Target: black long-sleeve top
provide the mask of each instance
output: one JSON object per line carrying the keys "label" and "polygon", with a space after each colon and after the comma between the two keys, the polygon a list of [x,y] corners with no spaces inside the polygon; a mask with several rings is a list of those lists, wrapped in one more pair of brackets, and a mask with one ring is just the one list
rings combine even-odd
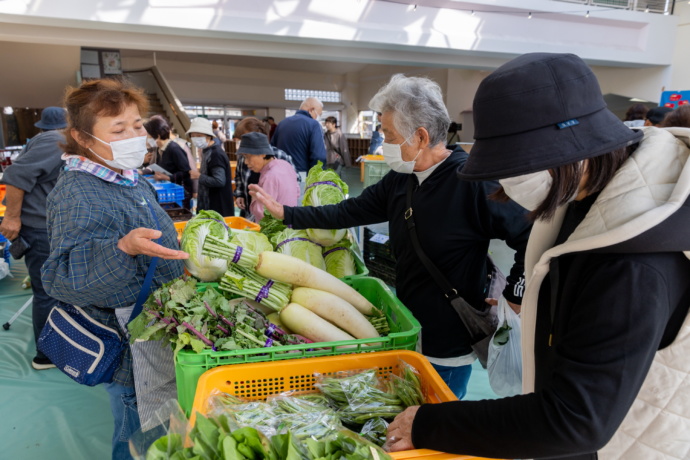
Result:
{"label": "black long-sleeve top", "polygon": [[[524,269],[524,253],[531,226],[525,217],[526,211],[515,203],[499,203],[486,198],[498,185],[494,182],[474,182],[458,181],[456,171],[466,160],[467,154],[458,147],[415,191],[412,200],[417,231],[421,245],[427,255],[447,277],[466,301],[478,307],[484,303],[487,271],[486,259],[490,240],[495,238],[505,240],[509,246],[517,251],[504,293],[507,299],[519,303],[523,292],[514,286],[521,286]],[[360,196],[346,200],[336,205],[316,207],[285,207],[285,223],[297,228],[345,228],[389,221],[391,247],[396,259],[396,292],[401,301],[407,306],[422,325],[422,351],[425,355],[438,358],[453,358],[471,353],[469,336],[459,317],[420,261],[411,244],[404,218],[408,175],[391,171],[379,182],[366,188]]]}

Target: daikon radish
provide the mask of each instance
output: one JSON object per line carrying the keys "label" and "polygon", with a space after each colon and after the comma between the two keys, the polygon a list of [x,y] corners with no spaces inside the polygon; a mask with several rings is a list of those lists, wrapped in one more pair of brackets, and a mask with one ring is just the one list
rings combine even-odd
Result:
{"label": "daikon radish", "polygon": [[321,290],[303,287],[298,287],[292,290],[291,302],[294,302],[308,309],[359,339],[380,337],[376,330],[366,317],[359,312],[356,308],[346,301],[335,295]]}
{"label": "daikon radish", "polygon": [[294,303],[290,303],[280,311],[280,317],[283,323],[291,330],[296,333],[316,342],[327,342],[334,341],[355,340],[355,338],[301,305]]}
{"label": "daikon radish", "polygon": [[355,290],[337,278],[299,259],[283,254],[268,251],[260,253],[255,271],[262,276],[278,281],[302,287],[307,287],[329,292],[347,301],[363,314],[372,315],[375,306]]}

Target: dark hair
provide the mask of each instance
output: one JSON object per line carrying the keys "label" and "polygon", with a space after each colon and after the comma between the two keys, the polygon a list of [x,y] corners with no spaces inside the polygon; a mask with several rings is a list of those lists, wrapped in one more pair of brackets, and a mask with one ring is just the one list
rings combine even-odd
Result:
{"label": "dark hair", "polygon": [[333,116],[330,116],[325,119],[325,123],[332,123],[336,128],[338,125],[337,118]]}
{"label": "dark hair", "polygon": [[149,135],[154,139],[160,138],[162,140],[166,140],[170,138],[170,134],[171,130],[166,120],[159,116],[152,116],[148,121],[144,123],[144,127]]}
{"label": "dark hair", "polygon": [[624,121],[644,120],[649,109],[644,105],[638,103],[630,106],[626,112],[625,119]]}
{"label": "dark hair", "polygon": [[382,125],[381,124],[377,124],[375,130],[378,131],[382,128]]}
{"label": "dark hair", "polygon": [[131,105],[135,105],[142,116],[148,112],[149,106],[148,98],[143,90],[126,80],[114,79],[97,79],[87,81],[77,88],[71,87],[67,88],[64,99],[64,106],[67,110],[68,126],[64,131],[66,142],[59,145],[67,153],[80,155],[91,158],[89,150],[81,146],[71,134],[71,130],[92,134],[94,125],[99,117],[112,117],[123,113],[125,109]]}
{"label": "dark hair", "polygon": [[269,116],[265,118],[265,121],[275,121],[273,117],[271,116]]}
{"label": "dark hair", "polygon": [[684,105],[677,108],[671,112],[666,115],[662,121],[659,126],[662,127],[686,127],[690,128],[690,105]]}
{"label": "dark hair", "polygon": [[257,132],[262,133],[268,136],[269,132],[268,127],[262,121],[257,118],[253,117],[246,117],[239,122],[235,127],[233,135],[233,139],[240,139],[242,135],[252,132]]}
{"label": "dark hair", "polygon": [[[542,220],[549,221],[555,214],[557,208],[569,202],[574,195],[578,192],[580,183],[584,174],[588,173],[583,188],[590,194],[600,192],[610,181],[620,167],[636,149],[639,144],[634,144],[627,147],[623,147],[602,155],[588,159],[587,170],[583,167],[584,162],[577,162],[555,168],[549,170],[552,175],[553,183],[544,201],[534,210],[530,212],[527,216],[530,221]],[[502,202],[508,201],[510,198],[500,186],[496,191],[489,195],[490,199]]]}

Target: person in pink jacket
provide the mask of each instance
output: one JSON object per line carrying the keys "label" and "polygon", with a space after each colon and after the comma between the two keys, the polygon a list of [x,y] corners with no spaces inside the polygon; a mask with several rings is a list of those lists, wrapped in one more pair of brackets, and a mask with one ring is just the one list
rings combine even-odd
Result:
{"label": "person in pink jacket", "polygon": [[[293,166],[285,160],[281,160],[276,158],[266,135],[258,132],[243,134],[236,154],[244,156],[245,163],[249,169],[256,173],[260,173],[259,186],[266,191],[278,202],[287,206],[296,206],[298,202],[300,193]],[[256,200],[251,203],[249,211],[254,221],[258,222],[263,218],[264,206],[260,201]]]}

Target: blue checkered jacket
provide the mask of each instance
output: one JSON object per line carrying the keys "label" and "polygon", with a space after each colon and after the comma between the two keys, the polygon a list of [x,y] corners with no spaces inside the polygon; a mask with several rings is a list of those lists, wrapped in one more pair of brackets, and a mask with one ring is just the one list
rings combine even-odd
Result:
{"label": "blue checkered jacket", "polygon": [[[177,234],[171,219],[157,203],[156,191],[145,179],[129,185],[114,183],[81,171],[64,171],[47,200],[47,223],[51,252],[42,269],[42,279],[45,290],[51,297],[82,307],[98,321],[109,327],[118,328],[114,309],[128,306],[135,303],[152,257],[142,255],[131,257],[117,248],[118,241],[132,230],[140,227],[157,228],[145,199],[150,200],[156,213],[163,234],[159,243],[166,247],[178,249]],[[156,289],[165,283],[183,274],[183,261],[161,259],[157,265],[151,289]],[[114,381],[126,386],[133,386],[131,351],[127,346],[123,352],[121,365],[115,374]]]}

